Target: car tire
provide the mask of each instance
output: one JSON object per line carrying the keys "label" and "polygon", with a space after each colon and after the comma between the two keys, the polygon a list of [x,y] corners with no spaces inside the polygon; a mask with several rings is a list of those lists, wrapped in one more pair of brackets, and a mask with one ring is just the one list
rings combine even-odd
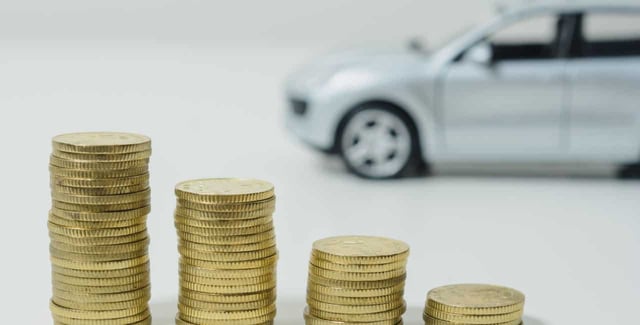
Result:
{"label": "car tire", "polygon": [[428,169],[422,160],[420,152],[420,145],[417,128],[409,116],[399,108],[385,103],[371,103],[359,106],[346,115],[339,126],[336,139],[336,147],[342,159],[349,170],[360,177],[371,179],[383,179],[396,178],[408,175],[412,172],[419,173],[425,173]]}
{"label": "car tire", "polygon": [[636,163],[634,164],[630,164],[621,166],[618,170],[617,176],[621,179],[636,179],[634,180],[640,179],[640,163]]}

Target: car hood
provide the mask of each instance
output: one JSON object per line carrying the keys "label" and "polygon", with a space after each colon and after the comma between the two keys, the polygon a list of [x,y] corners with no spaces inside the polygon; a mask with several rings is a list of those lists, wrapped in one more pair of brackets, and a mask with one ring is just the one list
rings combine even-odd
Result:
{"label": "car hood", "polygon": [[353,50],[328,55],[322,58],[318,59],[296,71],[288,80],[288,84],[293,87],[321,87],[335,77],[341,74],[352,73],[356,73],[369,76],[369,79],[376,79],[393,80],[397,78],[406,78],[417,74],[428,60],[428,56],[424,53],[408,50],[381,50],[375,51]]}

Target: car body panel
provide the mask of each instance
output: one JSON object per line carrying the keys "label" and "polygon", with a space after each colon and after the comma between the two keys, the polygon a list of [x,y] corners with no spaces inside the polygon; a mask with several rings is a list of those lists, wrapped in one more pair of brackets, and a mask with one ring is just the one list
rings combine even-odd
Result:
{"label": "car body panel", "polygon": [[[569,138],[567,142],[571,143],[569,155],[578,158],[582,157],[607,161],[630,161],[639,160],[637,151],[640,146],[640,59],[634,58],[590,58],[571,60],[568,64],[568,74],[571,96]],[[611,98],[616,98],[615,102],[611,102]]]}

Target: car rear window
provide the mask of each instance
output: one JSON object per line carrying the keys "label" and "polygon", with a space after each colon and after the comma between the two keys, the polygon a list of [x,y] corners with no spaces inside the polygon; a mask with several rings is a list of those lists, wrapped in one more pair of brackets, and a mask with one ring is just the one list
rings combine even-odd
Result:
{"label": "car rear window", "polygon": [[636,13],[631,13],[591,13],[584,16],[583,21],[583,36],[584,42],[583,55],[596,57],[617,56],[640,55],[640,14]]}

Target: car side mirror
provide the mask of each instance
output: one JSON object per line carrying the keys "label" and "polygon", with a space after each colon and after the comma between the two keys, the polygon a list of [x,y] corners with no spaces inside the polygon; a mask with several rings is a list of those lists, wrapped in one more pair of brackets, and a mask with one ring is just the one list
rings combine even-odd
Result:
{"label": "car side mirror", "polygon": [[492,62],[493,52],[490,44],[486,42],[482,42],[474,46],[465,54],[464,59],[467,61],[483,65],[490,65]]}

